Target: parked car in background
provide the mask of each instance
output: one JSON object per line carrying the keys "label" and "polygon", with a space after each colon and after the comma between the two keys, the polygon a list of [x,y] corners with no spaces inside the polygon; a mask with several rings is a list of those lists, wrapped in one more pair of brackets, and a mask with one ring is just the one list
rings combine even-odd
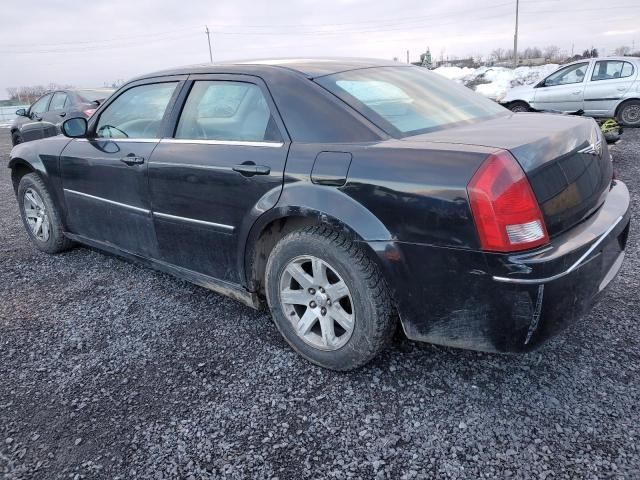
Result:
{"label": "parked car in background", "polygon": [[13,145],[56,135],[60,133],[60,126],[65,119],[82,116],[88,118],[97,108],[115,90],[108,88],[98,89],[69,89],[50,92],[42,96],[27,109],[21,109],[16,112],[17,117],[11,128],[11,136]]}
{"label": "parked car in background", "polygon": [[570,112],[584,111],[584,115],[594,117],[616,118],[622,125],[635,127],[640,126],[640,57],[608,57],[580,60],[562,67],[533,86],[516,87],[510,90],[498,101],[516,113],[534,110],[547,111]]}
{"label": "parked car in background", "polygon": [[493,101],[423,68],[382,61],[343,59],[292,59],[180,68],[139,77],[123,86],[90,117],[65,120],[62,136],[15,146],[8,163],[25,228],[33,245],[48,254],[64,251],[75,241],[134,260],[227,295],[257,309],[266,303],[281,334],[302,356],[325,367],[344,371],[364,364],[384,348],[399,322],[410,339],[485,351],[514,352],[530,350],[582,315],[614,278],[622,264],[630,222],[629,193],[624,183],[614,179],[611,158],[594,119],[552,114],[514,114]]}

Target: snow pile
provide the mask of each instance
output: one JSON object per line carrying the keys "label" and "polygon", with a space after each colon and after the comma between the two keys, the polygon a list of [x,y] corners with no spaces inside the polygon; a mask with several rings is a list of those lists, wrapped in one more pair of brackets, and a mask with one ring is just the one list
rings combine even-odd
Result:
{"label": "snow pile", "polygon": [[476,69],[455,67],[439,67],[433,71],[448,78],[457,81],[490,98],[494,99],[502,97],[511,88],[523,85],[529,85],[534,84],[560,67],[556,64],[548,64],[546,65],[529,67],[525,66],[518,67],[514,69],[505,67],[481,67]]}

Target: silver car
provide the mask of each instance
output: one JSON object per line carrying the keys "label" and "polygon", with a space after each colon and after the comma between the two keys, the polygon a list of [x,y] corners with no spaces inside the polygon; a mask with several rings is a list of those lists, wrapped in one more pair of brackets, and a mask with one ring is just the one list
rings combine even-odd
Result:
{"label": "silver car", "polygon": [[579,60],[564,66],[534,85],[512,88],[499,102],[516,112],[536,110],[567,112],[583,110],[585,115],[595,117],[614,117],[622,124],[628,126],[640,126],[640,57],[609,57]]}

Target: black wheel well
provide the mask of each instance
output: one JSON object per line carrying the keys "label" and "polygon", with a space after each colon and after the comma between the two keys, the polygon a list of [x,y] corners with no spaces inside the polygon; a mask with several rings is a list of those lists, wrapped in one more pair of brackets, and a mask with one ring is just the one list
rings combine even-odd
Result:
{"label": "black wheel well", "polygon": [[19,183],[23,176],[35,172],[35,170],[27,163],[23,161],[19,160],[11,167],[11,177],[13,186],[15,192],[17,192]]}
{"label": "black wheel well", "polygon": [[248,284],[249,290],[264,295],[264,280],[267,261],[272,250],[281,238],[293,231],[309,226],[323,223],[319,219],[312,217],[294,216],[275,219],[264,227],[248,252],[246,270],[248,273]]}
{"label": "black wheel well", "polygon": [[522,104],[527,106],[527,108],[531,108],[530,104],[526,101],[522,100],[514,100],[512,101],[511,101],[506,104],[507,106],[511,106],[517,104]]}
{"label": "black wheel well", "polygon": [[621,108],[626,104],[632,101],[640,101],[640,98],[630,98],[626,99],[622,102],[616,107],[615,115],[616,119],[620,113]]}

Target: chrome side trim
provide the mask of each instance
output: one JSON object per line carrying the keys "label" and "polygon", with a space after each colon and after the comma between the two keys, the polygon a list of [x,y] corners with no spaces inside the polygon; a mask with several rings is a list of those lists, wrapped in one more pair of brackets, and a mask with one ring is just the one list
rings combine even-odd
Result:
{"label": "chrome side trim", "polygon": [[184,144],[220,145],[237,146],[264,147],[273,148],[279,148],[283,146],[284,142],[263,142],[253,141],[209,140],[187,139],[163,138],[159,143]]}
{"label": "chrome side trim", "polygon": [[106,203],[128,209],[148,214],[150,213],[150,210],[118,202],[100,197],[69,189],[64,188],[64,192],[71,194],[88,198]]}
{"label": "chrome side trim", "polygon": [[210,170],[227,171],[232,171],[232,166],[226,167],[221,166],[203,165],[193,164],[187,163],[165,162],[154,162],[152,161],[148,163],[151,166],[157,166],[180,167],[189,168]]}
{"label": "chrome side trim", "polygon": [[178,216],[168,214],[159,212],[153,212],[153,215],[161,218],[180,221],[213,227],[231,232],[235,231],[235,227],[228,225],[211,222],[189,218]]}
{"label": "chrome side trim", "polygon": [[157,138],[153,139],[149,138],[122,138],[100,137],[96,137],[94,138],[78,138],[75,140],[82,142],[90,142],[88,141],[96,142],[100,141],[105,142],[132,143],[156,143],[161,140]]}
{"label": "chrome side trim", "polygon": [[495,281],[507,283],[526,284],[537,284],[550,282],[559,278],[566,276],[581,266],[593,251],[601,244],[623,219],[623,216],[619,216],[616,220],[584,254],[572,265],[565,271],[550,277],[534,279],[528,279],[494,276],[492,277]]}

